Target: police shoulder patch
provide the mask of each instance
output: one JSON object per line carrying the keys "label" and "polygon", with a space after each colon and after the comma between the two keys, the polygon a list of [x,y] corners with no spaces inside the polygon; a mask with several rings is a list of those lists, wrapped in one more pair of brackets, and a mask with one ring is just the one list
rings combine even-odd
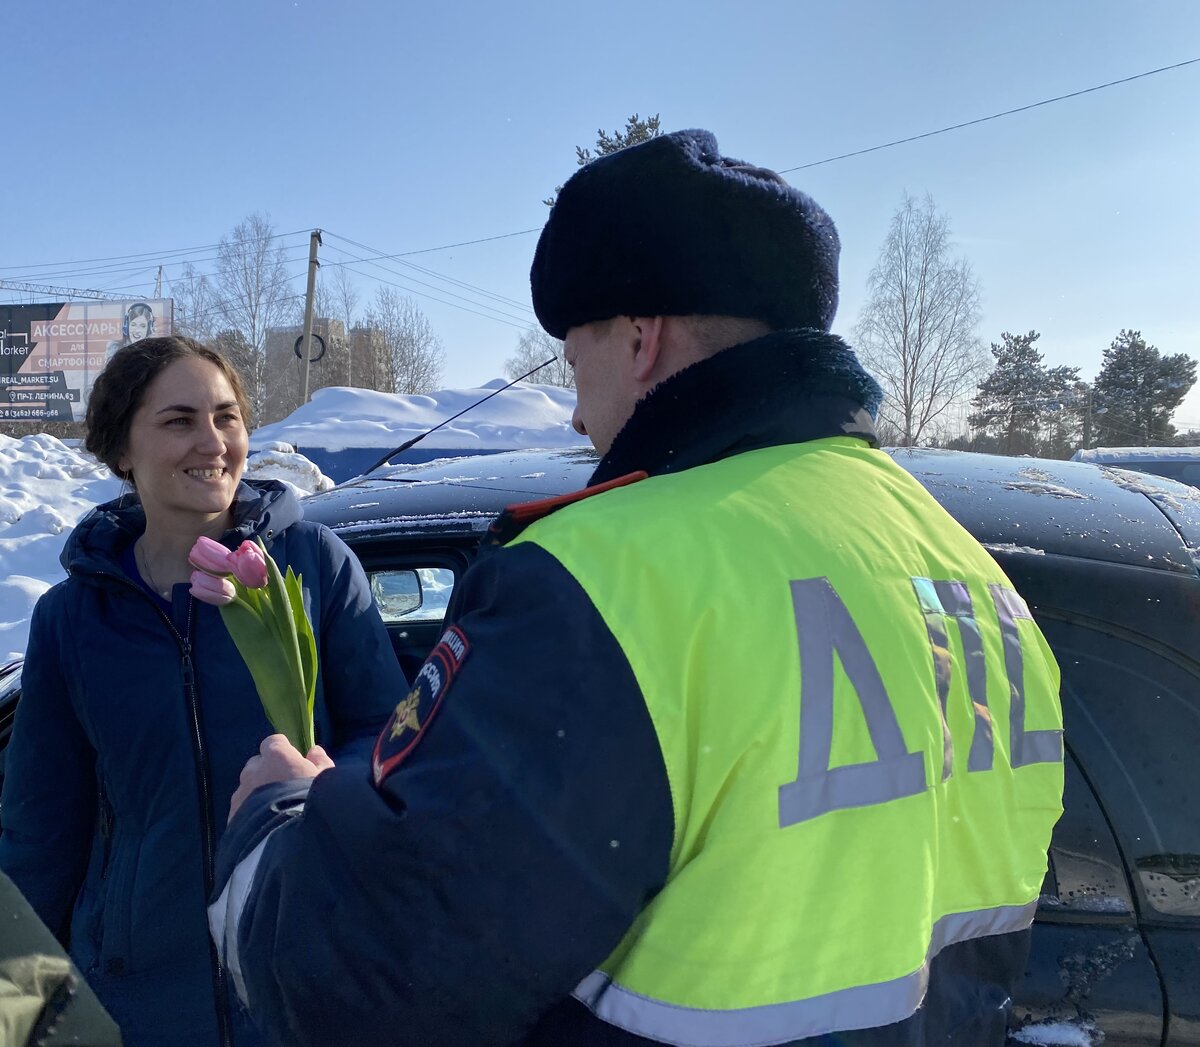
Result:
{"label": "police shoulder patch", "polygon": [[564,507],[616,488],[638,482],[649,477],[647,472],[639,470],[605,482],[561,495],[536,501],[510,505],[491,523],[485,542],[488,546],[504,545],[518,537],[528,526]]}
{"label": "police shoulder patch", "polygon": [[376,742],[372,760],[373,779],[377,788],[402,763],[417,745],[470,652],[470,644],[460,627],[451,626],[446,629],[417,674],[410,690],[397,705]]}

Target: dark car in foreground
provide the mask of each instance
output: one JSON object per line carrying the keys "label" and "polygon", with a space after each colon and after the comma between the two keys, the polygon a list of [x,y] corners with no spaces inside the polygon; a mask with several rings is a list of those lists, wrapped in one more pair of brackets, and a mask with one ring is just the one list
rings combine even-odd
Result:
{"label": "dark car in foreground", "polygon": [[[1016,995],[1010,1042],[1117,1047],[1200,1047],[1200,490],[1160,478],[1080,463],[907,449],[891,452],[999,562],[1027,601],[1061,666],[1066,746],[1065,814],[1056,826],[1025,979]],[[508,504],[550,497],[583,487],[596,463],[590,452],[561,450],[512,452],[385,468],[305,500],[305,516],[335,528],[362,560],[401,662],[410,678],[439,637],[450,593],[470,563],[491,519]],[[12,688],[0,698],[0,717],[17,696]]]}

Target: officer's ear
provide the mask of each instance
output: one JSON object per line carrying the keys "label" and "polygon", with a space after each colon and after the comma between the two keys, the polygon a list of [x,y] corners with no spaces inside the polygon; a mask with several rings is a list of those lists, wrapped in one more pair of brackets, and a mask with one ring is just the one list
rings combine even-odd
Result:
{"label": "officer's ear", "polygon": [[661,379],[662,376],[656,373],[664,354],[664,316],[655,317],[630,317],[636,333],[634,349],[634,379],[643,383]]}

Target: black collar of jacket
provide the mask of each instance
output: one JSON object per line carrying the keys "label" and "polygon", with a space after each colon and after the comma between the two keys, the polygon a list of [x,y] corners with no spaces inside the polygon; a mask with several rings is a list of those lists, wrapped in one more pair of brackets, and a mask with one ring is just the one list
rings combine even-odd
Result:
{"label": "black collar of jacket", "polygon": [[760,448],[840,436],[858,437],[877,447],[878,442],[868,403],[877,402],[878,386],[861,367],[852,351],[839,337],[812,330],[777,332],[721,351],[671,376],[642,399],[591,477],[589,485],[600,484],[638,470],[654,475],[680,471]]}
{"label": "black collar of jacket", "polygon": [[668,378],[642,399],[584,489],[566,495],[508,507],[492,523],[482,548],[504,546],[532,523],[566,506],[603,492],[654,475],[680,471],[759,448],[839,436],[856,436],[877,447],[874,425],[866,403],[876,404],[880,390],[841,339],[814,330],[778,332],[719,352]]}

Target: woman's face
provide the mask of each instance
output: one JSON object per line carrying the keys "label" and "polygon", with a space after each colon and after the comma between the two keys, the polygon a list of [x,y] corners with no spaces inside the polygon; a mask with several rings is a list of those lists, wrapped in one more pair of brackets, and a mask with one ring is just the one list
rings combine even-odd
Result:
{"label": "woman's face", "polygon": [[149,384],[131,423],[126,450],[117,463],[122,471],[131,474],[150,527],[163,525],[194,530],[196,534],[223,530],[243,469],[248,447],[248,434],[232,388],[220,368],[205,359],[189,357],[173,361]]}
{"label": "woman's face", "polygon": [[141,314],[131,317],[129,324],[129,342],[132,343],[147,337],[149,330],[149,321],[147,317]]}

